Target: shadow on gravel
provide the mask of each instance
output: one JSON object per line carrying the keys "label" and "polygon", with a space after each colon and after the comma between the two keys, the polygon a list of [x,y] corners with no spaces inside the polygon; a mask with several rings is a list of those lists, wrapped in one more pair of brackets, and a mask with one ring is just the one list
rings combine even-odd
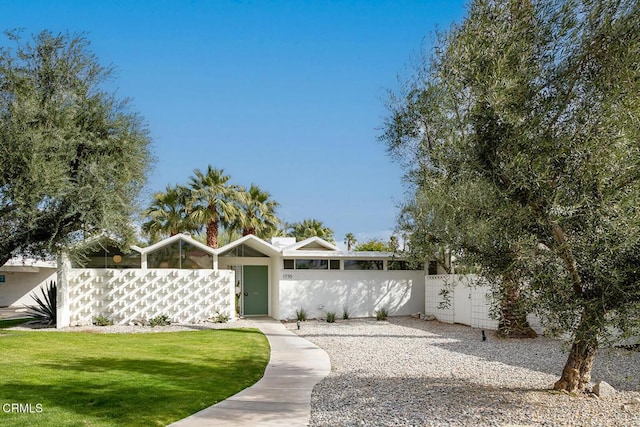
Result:
{"label": "shadow on gravel", "polygon": [[[568,354],[564,341],[543,337],[532,339],[506,339],[497,337],[496,331],[484,330],[488,340],[482,341],[482,329],[455,324],[447,324],[435,321],[426,321],[410,318],[390,318],[390,324],[419,330],[440,337],[429,344],[451,351],[477,357],[477,358],[555,375],[559,378]],[[604,380],[619,390],[640,391],[640,352],[618,349],[600,349],[597,355],[592,374],[593,382]]]}
{"label": "shadow on gravel", "polygon": [[[549,393],[545,391],[513,388],[487,387],[456,378],[401,378],[361,377],[354,374],[339,374],[330,376],[317,385],[314,391],[314,396],[323,395],[322,402],[312,398],[312,409],[311,426],[336,425],[453,425],[495,425],[518,424],[527,425],[531,423],[530,413],[541,409],[535,405],[535,397]],[[566,405],[565,398],[561,397],[560,405]]]}

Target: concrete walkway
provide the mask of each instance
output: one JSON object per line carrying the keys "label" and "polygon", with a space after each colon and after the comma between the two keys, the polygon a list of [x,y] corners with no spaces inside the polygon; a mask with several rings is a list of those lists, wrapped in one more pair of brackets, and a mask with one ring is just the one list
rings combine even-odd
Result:
{"label": "concrete walkway", "polygon": [[305,426],[309,424],[311,406],[310,402],[313,386],[329,374],[331,366],[329,358],[326,352],[307,340],[298,336],[285,328],[281,322],[268,318],[250,319],[266,336],[271,347],[271,357],[262,379],[252,386],[231,397],[171,425],[171,427],[240,426]]}

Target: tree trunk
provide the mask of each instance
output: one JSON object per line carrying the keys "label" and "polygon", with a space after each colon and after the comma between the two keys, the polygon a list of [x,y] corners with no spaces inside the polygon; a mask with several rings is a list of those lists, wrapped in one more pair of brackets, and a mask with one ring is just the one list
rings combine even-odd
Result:
{"label": "tree trunk", "polygon": [[585,307],[567,360],[560,379],[554,385],[554,390],[563,390],[571,392],[585,391],[591,380],[591,372],[598,347],[598,340],[596,331],[598,323],[594,323],[597,313],[592,313],[593,309]]}
{"label": "tree trunk", "polygon": [[537,334],[531,327],[527,320],[527,312],[524,308],[521,299],[519,285],[518,281],[508,277],[505,277],[502,283],[502,298],[500,302],[500,315],[498,327],[498,335],[505,338],[536,338]]}
{"label": "tree trunk", "polygon": [[218,248],[218,232],[219,226],[217,221],[208,221],[206,229],[207,245],[212,248]]}
{"label": "tree trunk", "polygon": [[251,235],[256,235],[256,228],[254,227],[249,227],[251,228],[247,228],[243,229],[242,236]]}
{"label": "tree trunk", "polygon": [[214,205],[209,205],[208,208],[212,215],[208,221],[206,225],[206,236],[207,246],[214,248],[218,248],[219,221],[219,217]]}

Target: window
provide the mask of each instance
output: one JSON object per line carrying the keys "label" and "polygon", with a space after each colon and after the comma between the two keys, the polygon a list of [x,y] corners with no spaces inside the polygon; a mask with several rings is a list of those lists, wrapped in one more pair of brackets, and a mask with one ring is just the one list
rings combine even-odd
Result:
{"label": "window", "polygon": [[328,260],[324,259],[295,259],[295,270],[302,269],[324,270],[328,270]]}
{"label": "window", "polygon": [[344,260],[344,270],[383,270],[383,260]]}
{"label": "window", "polygon": [[403,270],[416,271],[423,270],[424,267],[422,263],[415,263],[407,261],[401,261],[393,260],[388,262],[388,270]]}
{"label": "window", "polygon": [[123,253],[119,248],[112,246],[108,246],[86,255],[80,259],[72,261],[72,268],[114,268],[118,269],[135,268],[141,268],[141,254],[133,250],[128,253]]}
{"label": "window", "polygon": [[213,255],[202,249],[181,240],[162,247],[147,255],[147,262],[148,268],[196,269],[213,269]]}
{"label": "window", "polygon": [[340,270],[340,261],[341,260],[333,259],[329,261],[329,269],[332,270]]}
{"label": "window", "polygon": [[293,270],[295,267],[295,263],[293,259],[284,259],[283,262],[283,268],[289,270]]}
{"label": "window", "polygon": [[241,244],[221,254],[220,256],[225,257],[267,257],[269,256],[245,244]]}

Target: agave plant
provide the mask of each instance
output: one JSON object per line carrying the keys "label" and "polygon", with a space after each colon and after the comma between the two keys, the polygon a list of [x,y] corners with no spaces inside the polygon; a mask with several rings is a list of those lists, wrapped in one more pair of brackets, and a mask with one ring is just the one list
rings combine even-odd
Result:
{"label": "agave plant", "polygon": [[42,299],[34,291],[31,296],[37,304],[28,306],[27,307],[27,314],[34,319],[41,321],[49,326],[55,325],[57,321],[57,287],[55,282],[52,281],[42,289]]}

